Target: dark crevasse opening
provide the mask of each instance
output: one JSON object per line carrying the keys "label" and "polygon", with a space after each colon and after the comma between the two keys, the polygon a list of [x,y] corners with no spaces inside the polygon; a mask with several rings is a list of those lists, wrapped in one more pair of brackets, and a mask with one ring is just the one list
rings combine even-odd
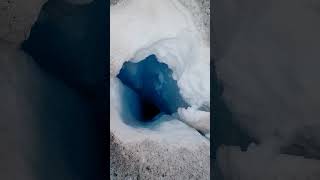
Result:
{"label": "dark crevasse opening", "polygon": [[117,77],[128,87],[133,90],[137,93],[140,99],[140,106],[142,118],[141,121],[150,121],[155,119],[155,117],[161,113],[166,114],[171,114],[177,111],[178,107],[188,107],[188,104],[184,100],[179,92],[179,88],[177,84],[177,81],[172,78],[172,70],[165,64],[158,61],[155,55],[152,55],[137,63],[129,62],[125,62]]}
{"label": "dark crevasse opening", "polygon": [[141,110],[142,120],[145,121],[151,120],[161,112],[161,111],[156,105],[149,101],[142,99],[141,104]]}

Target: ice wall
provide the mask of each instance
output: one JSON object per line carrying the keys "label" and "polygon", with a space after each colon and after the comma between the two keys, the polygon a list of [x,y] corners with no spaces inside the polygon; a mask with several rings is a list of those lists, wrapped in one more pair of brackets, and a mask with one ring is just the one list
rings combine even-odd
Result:
{"label": "ice wall", "polygon": [[178,111],[176,110],[180,107],[187,107],[188,105],[183,99],[179,93],[179,89],[176,81],[172,77],[172,72],[166,64],[158,62],[158,61],[154,55],[148,57],[144,60],[137,63],[129,62],[124,63],[123,67],[117,77],[125,84],[136,91],[144,100],[154,104],[163,112],[167,114],[171,114]]}

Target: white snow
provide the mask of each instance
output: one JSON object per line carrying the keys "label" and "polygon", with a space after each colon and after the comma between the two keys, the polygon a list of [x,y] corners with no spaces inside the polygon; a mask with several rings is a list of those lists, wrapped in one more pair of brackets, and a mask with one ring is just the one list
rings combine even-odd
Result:
{"label": "white snow", "polygon": [[196,129],[202,133],[204,134],[208,134],[207,137],[210,137],[210,128],[210,112],[202,111],[196,109],[192,107],[188,107],[190,108],[179,108],[177,113],[180,120],[181,120],[190,126]]}

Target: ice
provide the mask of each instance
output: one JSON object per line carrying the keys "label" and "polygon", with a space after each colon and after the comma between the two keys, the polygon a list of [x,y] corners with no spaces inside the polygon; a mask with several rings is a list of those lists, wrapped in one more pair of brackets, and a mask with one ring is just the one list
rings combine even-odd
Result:
{"label": "ice", "polygon": [[[209,111],[210,105],[210,50],[208,42],[205,42],[203,34],[195,24],[190,10],[185,7],[179,0],[128,0],[118,2],[116,5],[110,7],[110,77],[114,83],[110,85],[113,93],[111,93],[111,109],[116,109],[119,114],[115,113],[111,113],[111,119],[119,119],[134,128],[151,128],[150,130],[171,120],[177,131],[181,123],[199,131],[204,133],[205,136],[210,138],[209,127],[201,127],[206,123],[196,126],[199,121],[188,124],[177,116],[178,108],[186,108],[191,107],[195,110],[191,112],[199,116],[198,109]],[[145,117],[143,112],[146,107],[151,108],[154,113],[152,117]],[[206,119],[207,126],[211,123]],[[144,121],[153,118],[154,121]],[[181,120],[179,123],[174,123],[177,120]],[[112,86],[117,84],[118,88]],[[155,108],[151,106],[157,107],[159,111]],[[145,133],[150,131],[143,131]]]}
{"label": "ice", "polygon": [[155,43],[151,47],[140,49],[130,61],[137,62],[140,60],[145,58],[151,54],[153,54],[157,57],[158,61],[165,63],[172,71],[172,77],[176,80],[182,96],[187,103],[193,106],[199,107],[204,106],[209,106],[210,96],[210,64],[209,66],[210,55],[209,48],[202,45],[192,32],[188,31],[183,31],[177,37],[173,39],[169,39],[161,40]]}
{"label": "ice", "polygon": [[169,114],[176,112],[179,107],[186,107],[188,106],[179,93],[179,89],[176,81],[172,77],[172,72],[167,65],[158,61],[154,55],[148,57],[144,60],[137,63],[130,62],[126,62],[118,75],[119,79],[125,84],[129,87],[133,89],[137,93],[146,101],[153,103],[163,112]]}
{"label": "ice", "polygon": [[[111,62],[114,66],[111,70],[113,74],[117,74],[120,69],[123,62],[131,59],[141,48],[145,48],[160,40],[175,38],[184,29],[189,29],[188,24],[192,23],[189,19],[185,17],[186,13],[181,11],[182,6],[177,1],[167,0],[160,1],[156,0],[131,0],[127,1],[123,1],[110,8],[110,35],[111,43],[110,41],[111,51]],[[143,58],[139,60],[145,59]]]}
{"label": "ice", "polygon": [[119,72],[122,67],[123,63],[129,61],[138,62],[154,54],[160,62],[166,63],[172,71],[173,79],[176,80],[182,96],[186,103],[197,108],[204,106],[210,107],[210,50],[207,43],[203,40],[200,32],[194,24],[193,19],[188,9],[183,6],[178,0],[129,0],[120,2],[116,5],[111,7],[110,21],[111,45],[110,53],[111,63],[110,76],[115,77]]}
{"label": "ice", "polygon": [[156,121],[147,122],[143,122],[139,119],[141,118],[140,113],[139,99],[138,95],[131,89],[127,87],[116,77],[113,78],[111,78],[110,85],[111,96],[110,97],[110,114],[112,118],[110,123],[112,131],[118,135],[116,136],[124,142],[131,142],[142,141],[147,135],[148,139],[149,139],[169,145],[168,148],[178,147],[193,148],[202,143],[207,144],[210,142],[199,133],[191,128],[190,127],[173,116],[167,115],[159,114]]}
{"label": "ice", "polygon": [[210,112],[203,111],[190,107],[186,108],[179,108],[178,111],[178,116],[180,120],[181,120],[190,126],[196,129],[206,136],[206,137],[210,138]]}

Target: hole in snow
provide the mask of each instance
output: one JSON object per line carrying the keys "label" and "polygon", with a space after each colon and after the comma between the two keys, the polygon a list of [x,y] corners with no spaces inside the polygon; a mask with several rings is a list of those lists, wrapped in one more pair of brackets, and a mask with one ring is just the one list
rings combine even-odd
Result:
{"label": "hole in snow", "polygon": [[140,106],[139,111],[140,116],[139,121],[147,122],[156,119],[155,117],[160,114],[171,114],[176,112],[179,107],[187,107],[188,105],[183,99],[180,94],[178,86],[176,81],[172,77],[172,70],[165,64],[158,61],[155,55],[152,55],[137,63],[129,62],[125,62],[117,77],[122,81],[122,83],[135,92],[138,96],[139,100],[136,105]]}
{"label": "hole in snow", "polygon": [[142,99],[141,103],[141,107],[142,119],[143,121],[147,120],[151,120],[161,112],[159,108],[154,104],[153,103],[146,100]]}

